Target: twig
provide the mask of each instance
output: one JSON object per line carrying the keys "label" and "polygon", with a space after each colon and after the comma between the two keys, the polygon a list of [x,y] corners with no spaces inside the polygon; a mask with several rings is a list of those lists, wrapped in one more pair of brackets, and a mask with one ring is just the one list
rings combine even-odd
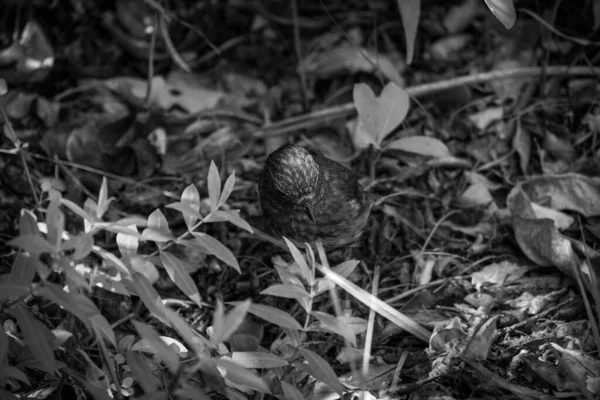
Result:
{"label": "twig", "polygon": [[533,316],[507,327],[500,330],[500,335],[505,335],[510,333],[521,327],[525,326],[558,310],[564,308],[576,300],[571,298],[561,303],[547,309]]}
{"label": "twig", "polygon": [[[411,97],[420,97],[440,92],[465,85],[470,85],[499,80],[543,76],[561,76],[594,77],[600,76],[600,67],[592,67],[549,66],[551,67],[526,67],[500,71],[494,71],[471,75],[463,76],[441,81],[413,86],[405,89]],[[352,102],[297,116],[273,123],[253,133],[258,137],[273,136],[288,133],[299,129],[318,126],[328,123],[332,120],[350,117],[356,114],[356,110]]]}

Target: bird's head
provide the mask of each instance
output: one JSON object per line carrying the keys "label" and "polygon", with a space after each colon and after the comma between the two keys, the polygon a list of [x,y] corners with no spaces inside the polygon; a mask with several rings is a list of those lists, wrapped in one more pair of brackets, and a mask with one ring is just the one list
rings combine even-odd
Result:
{"label": "bird's head", "polygon": [[263,191],[283,202],[295,207],[304,209],[307,213],[310,219],[315,222],[313,210],[313,202],[317,192],[319,181],[319,168],[311,154],[305,149],[301,147],[292,145],[286,145],[269,155],[266,161],[263,174]]}

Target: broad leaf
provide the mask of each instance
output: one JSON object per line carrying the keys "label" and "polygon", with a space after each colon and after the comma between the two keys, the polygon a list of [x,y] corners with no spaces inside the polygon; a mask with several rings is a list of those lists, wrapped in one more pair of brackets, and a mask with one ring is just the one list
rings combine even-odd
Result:
{"label": "broad leaf", "polygon": [[157,230],[153,228],[146,228],[142,233],[140,240],[147,241],[153,241],[158,243],[162,243],[174,240],[175,239],[169,232],[165,232]]}
{"label": "broad leaf", "polygon": [[169,228],[168,223],[163,213],[158,209],[157,209],[148,216],[148,228],[151,228],[157,231],[162,232],[165,234],[169,234],[171,233]]}
{"label": "broad leaf", "polygon": [[369,86],[363,83],[355,84],[353,94],[354,103],[357,109],[362,129],[359,129],[357,134],[367,136],[355,142],[371,144],[380,150],[382,141],[403,121],[407,114],[409,109],[409,97],[407,92],[395,84],[390,82],[384,88],[379,98],[377,98]]}
{"label": "broad leaf", "polygon": [[514,5],[512,0],[485,0],[488,7],[500,22],[504,25],[506,29],[510,29],[514,24],[516,20],[516,13]]}

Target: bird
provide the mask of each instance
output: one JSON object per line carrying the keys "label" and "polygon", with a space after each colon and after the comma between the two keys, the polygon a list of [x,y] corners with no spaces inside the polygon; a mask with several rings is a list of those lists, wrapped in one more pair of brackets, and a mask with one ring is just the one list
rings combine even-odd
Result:
{"label": "bird", "polygon": [[272,153],[267,157],[259,185],[260,203],[267,231],[274,236],[283,236],[291,240],[296,244],[311,243],[320,239],[325,248],[353,247],[360,243],[361,236],[367,224],[372,202],[359,182],[358,177],[354,172],[334,161],[297,145],[285,145]]}

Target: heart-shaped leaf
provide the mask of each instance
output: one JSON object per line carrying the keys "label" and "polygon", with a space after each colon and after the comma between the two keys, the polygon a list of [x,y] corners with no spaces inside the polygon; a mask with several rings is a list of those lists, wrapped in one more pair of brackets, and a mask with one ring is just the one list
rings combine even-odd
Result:
{"label": "heart-shaped leaf", "polygon": [[368,85],[362,83],[354,85],[353,98],[363,129],[357,130],[357,134],[367,136],[355,142],[366,142],[366,144],[373,144],[376,148],[380,149],[382,140],[388,135],[403,121],[407,114],[409,107],[409,97],[407,92],[395,84],[391,82],[386,85],[378,99]]}

